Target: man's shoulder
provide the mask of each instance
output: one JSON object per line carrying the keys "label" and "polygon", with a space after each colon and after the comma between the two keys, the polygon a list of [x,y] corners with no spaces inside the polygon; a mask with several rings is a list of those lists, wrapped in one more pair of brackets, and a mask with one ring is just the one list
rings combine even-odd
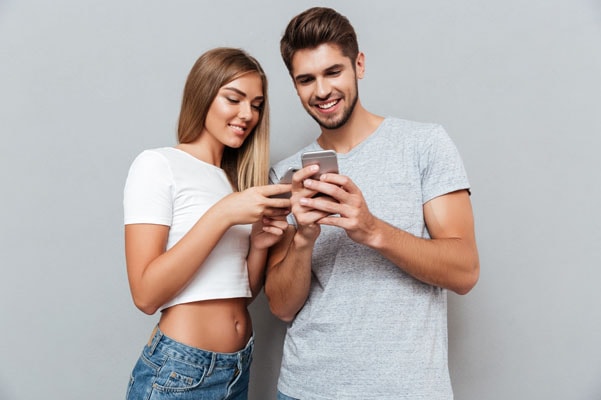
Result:
{"label": "man's shoulder", "polygon": [[423,134],[441,129],[443,129],[441,125],[436,123],[428,122],[424,122],[394,117],[386,117],[382,125],[382,127],[386,130],[394,132],[403,132],[407,134]]}
{"label": "man's shoulder", "polygon": [[437,123],[428,122],[424,122],[392,117],[386,117],[379,129],[381,133],[380,137],[390,143],[406,146],[428,146],[433,143],[445,138],[447,134],[443,126]]}

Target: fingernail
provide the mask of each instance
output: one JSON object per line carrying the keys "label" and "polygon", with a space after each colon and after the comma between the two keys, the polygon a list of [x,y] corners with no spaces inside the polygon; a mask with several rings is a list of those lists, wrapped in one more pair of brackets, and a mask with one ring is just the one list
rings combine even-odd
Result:
{"label": "fingernail", "polygon": [[306,179],[303,183],[305,184],[303,185],[308,187],[312,185],[312,180],[308,179]]}
{"label": "fingernail", "polygon": [[299,202],[301,205],[305,205],[308,204],[308,199],[306,198],[301,198]]}

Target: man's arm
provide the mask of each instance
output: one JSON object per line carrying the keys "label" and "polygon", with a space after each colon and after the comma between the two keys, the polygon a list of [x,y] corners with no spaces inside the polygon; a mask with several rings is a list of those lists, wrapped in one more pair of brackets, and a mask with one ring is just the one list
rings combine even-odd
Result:
{"label": "man's arm", "polygon": [[475,237],[472,209],[468,192],[464,190],[457,191],[432,199],[424,205],[424,217],[431,239],[423,239],[395,227],[377,218],[370,213],[360,190],[348,177],[335,174],[326,174],[318,181],[308,181],[304,184],[312,189],[328,194],[339,202],[324,202],[320,198],[302,199],[300,204],[320,210],[339,215],[320,219],[319,224],[337,226],[343,228],[352,240],[377,250],[401,269],[417,279],[429,284],[449,289],[459,294],[466,294],[473,288],[479,278],[479,261]]}
{"label": "man's arm", "polygon": [[270,249],[266,272],[265,293],[268,300],[271,312],[280,319],[286,322],[292,321],[307,299],[311,282],[311,260],[313,244],[303,241],[300,235],[296,235],[296,228],[290,224],[282,240]]}
{"label": "man's arm", "polygon": [[295,172],[292,182],[291,209],[297,223],[297,227],[290,225],[284,234],[283,239],[270,249],[267,264],[265,287],[265,293],[268,300],[271,312],[280,319],[286,322],[292,321],[307,299],[311,283],[311,261],[314,244],[320,233],[321,229],[317,221],[328,214],[321,211],[308,208],[301,205],[299,200],[305,197],[312,196],[315,192],[305,189],[302,184],[303,180],[315,173],[318,168],[317,166],[310,166]]}
{"label": "man's arm", "polygon": [[475,238],[473,218],[471,205],[467,191],[463,190],[444,195],[433,199],[424,205],[424,217],[431,239],[419,238],[378,220],[372,240],[367,245],[377,250],[387,258],[418,280],[437,286],[449,289],[459,294],[467,294],[475,285],[479,276],[479,261]]}

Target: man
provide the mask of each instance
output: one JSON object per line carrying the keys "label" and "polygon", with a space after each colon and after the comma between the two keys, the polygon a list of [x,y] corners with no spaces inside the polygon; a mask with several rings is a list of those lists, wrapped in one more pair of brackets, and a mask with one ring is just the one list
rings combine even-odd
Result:
{"label": "man", "polygon": [[[340,174],[326,173],[318,180],[308,178],[316,172],[315,166],[301,169],[293,175],[291,203],[294,220],[285,237],[270,253],[265,290],[272,312],[288,324],[278,387],[280,399],[449,399],[453,397],[447,363],[447,288],[461,295],[469,292],[478,280],[479,266],[466,173],[456,148],[441,126],[378,116],[364,109],[358,96],[357,80],[363,78],[366,58],[358,49],[355,32],[347,19],[332,9],[318,7],[307,10],[291,20],[281,40],[281,52],[303,106],[321,127],[321,133],[315,142],[272,167],[271,176],[275,181],[290,167],[300,165],[300,153],[328,148],[337,152]],[[318,191],[324,195],[313,197]]]}

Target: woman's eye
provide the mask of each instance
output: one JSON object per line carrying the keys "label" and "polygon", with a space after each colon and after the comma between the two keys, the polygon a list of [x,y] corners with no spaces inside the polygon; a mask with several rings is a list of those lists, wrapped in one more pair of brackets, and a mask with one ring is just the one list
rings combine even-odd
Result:
{"label": "woman's eye", "polygon": [[261,104],[252,104],[252,107],[257,110],[260,111],[263,109],[263,103],[259,103]]}
{"label": "woman's eye", "polygon": [[226,97],[226,98],[228,101],[229,102],[233,104],[238,104],[239,102],[240,101],[234,98]]}

